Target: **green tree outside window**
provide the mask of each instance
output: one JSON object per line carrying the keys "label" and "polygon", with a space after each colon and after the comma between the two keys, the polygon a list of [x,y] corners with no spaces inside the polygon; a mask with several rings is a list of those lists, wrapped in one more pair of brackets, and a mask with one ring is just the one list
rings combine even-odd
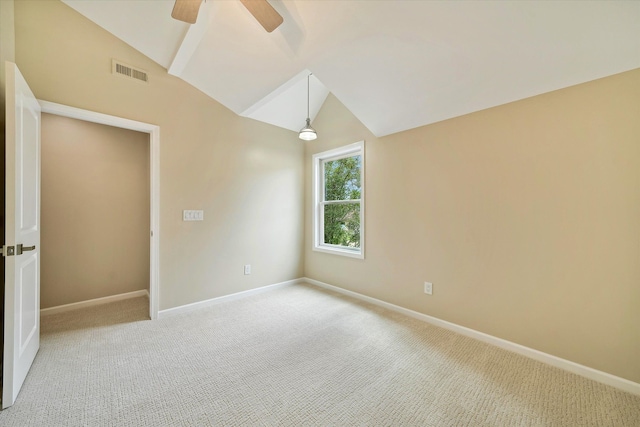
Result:
{"label": "green tree outside window", "polygon": [[360,231],[361,167],[362,157],[358,155],[324,162],[324,243],[334,245],[356,248],[360,248]]}

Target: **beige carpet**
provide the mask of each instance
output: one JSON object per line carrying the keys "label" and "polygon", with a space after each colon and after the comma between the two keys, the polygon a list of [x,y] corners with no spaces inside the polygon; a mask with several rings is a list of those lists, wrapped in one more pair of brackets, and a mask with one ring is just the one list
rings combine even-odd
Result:
{"label": "beige carpet", "polygon": [[313,426],[640,426],[640,398],[526,358],[386,310],[309,286],[296,285],[156,321],[144,320],[148,306],[145,297],[42,318],[42,341],[39,353],[15,405],[0,413],[0,426]]}

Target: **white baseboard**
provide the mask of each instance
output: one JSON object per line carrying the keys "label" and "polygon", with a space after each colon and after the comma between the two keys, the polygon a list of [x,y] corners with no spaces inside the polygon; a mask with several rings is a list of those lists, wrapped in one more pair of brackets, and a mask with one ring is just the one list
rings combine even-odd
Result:
{"label": "white baseboard", "polygon": [[305,283],[303,279],[294,279],[287,281],[278,283],[244,291],[193,303],[167,309],[159,311],[158,318],[163,318],[172,315],[183,313],[218,304],[223,302],[227,302],[272,290],[301,283]]}
{"label": "white baseboard", "polygon": [[42,309],[40,311],[40,315],[43,316],[51,315],[65,312],[84,308],[92,306],[104,304],[127,299],[145,296],[149,297],[149,292],[146,290],[139,290],[131,292],[120,294],[73,303]]}
{"label": "white baseboard", "polygon": [[619,389],[640,396],[640,384],[632,381],[555,356],[518,344],[431,316],[411,310],[380,300],[309,278],[303,278],[298,282],[306,283],[337,292],[405,315],[455,332],[530,358],[567,371],[584,377]]}

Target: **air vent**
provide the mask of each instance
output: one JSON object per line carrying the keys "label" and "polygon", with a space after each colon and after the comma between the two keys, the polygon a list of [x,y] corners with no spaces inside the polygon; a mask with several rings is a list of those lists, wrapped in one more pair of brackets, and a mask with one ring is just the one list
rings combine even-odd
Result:
{"label": "air vent", "polygon": [[131,66],[123,63],[114,59],[112,62],[112,74],[113,74],[127,78],[136,80],[141,82],[148,83],[148,73],[145,71]]}

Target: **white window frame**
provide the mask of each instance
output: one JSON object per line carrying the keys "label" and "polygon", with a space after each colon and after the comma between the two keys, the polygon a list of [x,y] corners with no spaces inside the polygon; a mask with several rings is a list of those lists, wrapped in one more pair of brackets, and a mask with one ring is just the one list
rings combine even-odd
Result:
{"label": "white window frame", "polygon": [[[365,147],[365,140],[352,144],[312,155],[313,170],[313,250],[328,253],[350,257],[364,259],[365,249]],[[360,247],[352,249],[341,246],[328,244],[324,243],[324,217],[323,213],[324,201],[324,179],[323,166],[324,162],[349,157],[356,156],[361,155],[361,182],[360,215]]]}

